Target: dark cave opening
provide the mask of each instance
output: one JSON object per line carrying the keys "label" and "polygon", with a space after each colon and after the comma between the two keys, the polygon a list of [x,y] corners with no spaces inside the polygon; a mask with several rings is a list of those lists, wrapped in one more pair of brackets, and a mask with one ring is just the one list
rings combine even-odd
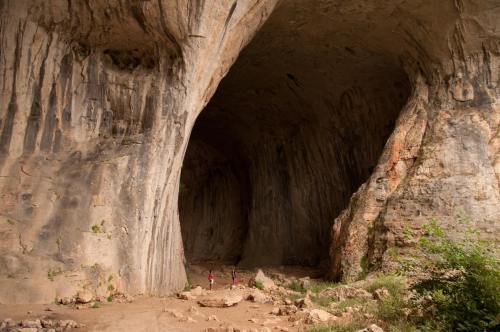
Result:
{"label": "dark cave opening", "polygon": [[[184,160],[179,198],[180,221],[186,258],[190,263],[213,262],[237,264],[242,267],[293,265],[320,266],[327,264],[331,242],[330,233],[334,220],[347,205],[350,197],[371,174],[411,89],[407,76],[396,56],[388,51],[366,56],[367,51],[343,41],[337,48],[327,37],[328,31],[312,39],[309,34],[290,34],[285,25],[288,21],[286,8],[277,11],[239,57],[209,103],[196,120]],[[292,49],[284,40],[301,46]],[[316,27],[310,27],[315,31],[322,31]],[[302,43],[296,43],[300,36]]]}

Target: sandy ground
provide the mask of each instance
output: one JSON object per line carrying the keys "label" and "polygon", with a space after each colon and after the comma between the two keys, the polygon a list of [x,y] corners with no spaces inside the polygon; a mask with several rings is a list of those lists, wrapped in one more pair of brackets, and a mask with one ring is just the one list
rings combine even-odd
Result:
{"label": "sandy ground", "polygon": [[[52,304],[42,305],[37,304],[15,305],[0,305],[0,321],[6,318],[10,318],[15,320],[45,318],[54,320],[71,319],[87,326],[74,331],[204,331],[210,327],[232,326],[242,329],[256,329],[260,332],[265,327],[278,332],[280,327],[284,327],[291,331],[302,330],[287,321],[287,317],[278,317],[270,313],[274,306],[270,304],[258,304],[247,301],[243,301],[233,307],[227,308],[205,308],[198,305],[196,300],[180,300],[174,296],[162,298],[157,298],[137,296],[132,303],[103,303],[100,308],[90,308],[76,309],[75,307]],[[214,271],[215,278],[214,293],[221,292],[231,284],[230,267],[222,267]],[[190,278],[193,285],[200,285],[204,288],[208,287],[206,276],[208,266],[193,266],[190,270]],[[317,271],[300,268],[290,268],[277,271],[286,275],[300,277],[317,274]],[[238,272],[239,283],[246,285],[250,277],[254,275],[253,271]],[[215,315],[219,321],[207,320],[210,315]],[[183,316],[181,318],[175,317],[172,310]],[[191,312],[193,306],[201,315]],[[194,321],[185,321],[188,316]]]}

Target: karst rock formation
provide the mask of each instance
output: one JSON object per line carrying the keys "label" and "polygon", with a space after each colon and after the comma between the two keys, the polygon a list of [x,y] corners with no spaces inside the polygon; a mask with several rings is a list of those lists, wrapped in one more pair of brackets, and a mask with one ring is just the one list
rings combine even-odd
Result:
{"label": "karst rock formation", "polygon": [[[392,269],[394,255],[406,255],[415,246],[407,231],[416,232],[433,217],[447,230],[459,233],[467,227],[461,220],[466,219],[490,236],[498,236],[500,213],[500,1],[494,0],[129,0],[0,0],[0,303],[46,302],[88,287],[99,293],[110,287],[132,294],[163,295],[185,287],[185,258],[211,259],[207,247],[220,259],[240,260],[242,265],[318,264],[326,259],[331,279],[355,280],[368,269]],[[217,207],[211,227],[196,225],[205,210]],[[204,191],[200,178],[212,180],[222,191]],[[182,194],[181,171],[185,167],[187,194]],[[245,218],[245,228],[234,222]],[[225,147],[212,153],[214,145]]]}

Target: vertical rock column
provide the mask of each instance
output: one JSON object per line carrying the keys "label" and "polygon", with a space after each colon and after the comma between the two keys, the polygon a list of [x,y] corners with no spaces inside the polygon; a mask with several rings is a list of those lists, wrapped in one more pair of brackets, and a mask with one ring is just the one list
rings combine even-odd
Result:
{"label": "vertical rock column", "polygon": [[275,1],[252,1],[241,3],[220,0],[209,5],[202,1],[192,1],[180,9],[174,1],[123,2],[55,1],[50,2],[21,0],[0,2],[0,91],[0,259],[0,287],[7,291],[0,293],[0,302],[48,302],[59,296],[72,296],[78,289],[87,288],[102,296],[114,290],[159,295],[184,287],[185,282],[184,259],[177,208],[177,197],[181,163],[191,129],[198,114],[208,101],[240,50],[272,11]]}

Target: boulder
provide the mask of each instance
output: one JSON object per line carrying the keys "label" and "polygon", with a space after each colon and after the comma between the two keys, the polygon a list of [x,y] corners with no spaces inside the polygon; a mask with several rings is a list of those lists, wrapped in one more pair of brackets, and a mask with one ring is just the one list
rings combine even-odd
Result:
{"label": "boulder", "polygon": [[88,303],[92,301],[93,299],[93,295],[90,291],[86,290],[81,290],[83,291],[79,291],[76,298],[76,301],[80,303]]}
{"label": "boulder", "polygon": [[250,280],[249,285],[251,286],[255,286],[258,282],[258,284],[262,285],[263,289],[267,290],[276,288],[276,286],[274,282],[271,278],[267,277],[261,269],[259,269],[256,275]]}
{"label": "boulder", "polygon": [[266,303],[271,301],[269,297],[267,296],[261,291],[257,289],[255,289],[251,291],[251,293],[247,296],[246,300],[258,303]]}
{"label": "boulder", "polygon": [[216,307],[221,308],[234,306],[243,300],[243,297],[239,294],[222,294],[218,295],[214,295],[204,299],[198,300],[198,304],[203,307]]}
{"label": "boulder", "polygon": [[311,324],[328,322],[329,321],[334,319],[335,317],[329,313],[323,310],[319,309],[314,309],[309,312],[309,313],[307,317],[306,322]]}

